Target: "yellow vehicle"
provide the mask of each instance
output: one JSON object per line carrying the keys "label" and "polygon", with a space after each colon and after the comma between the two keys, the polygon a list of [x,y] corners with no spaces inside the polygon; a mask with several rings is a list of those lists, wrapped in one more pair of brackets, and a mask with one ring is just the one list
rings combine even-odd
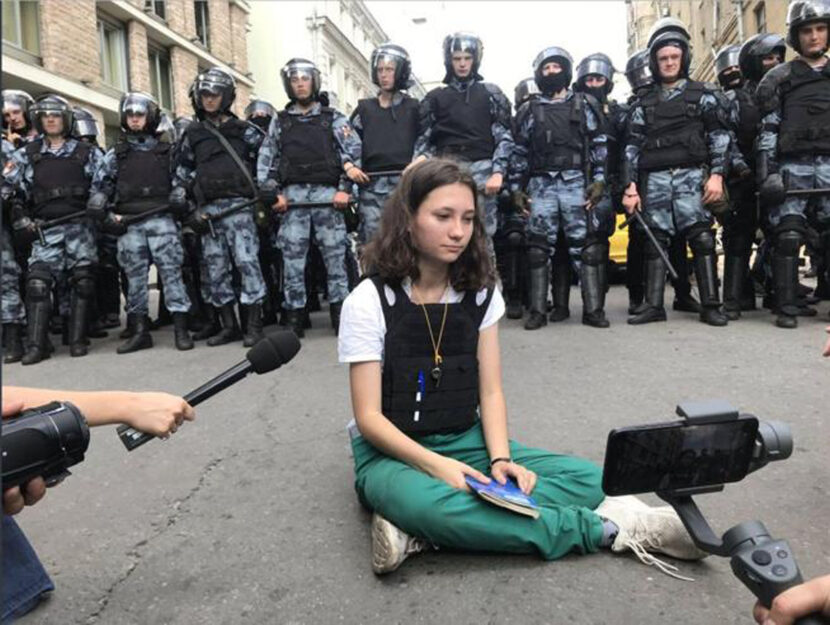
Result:
{"label": "yellow vehicle", "polygon": [[616,269],[623,269],[626,263],[628,240],[628,228],[620,230],[619,225],[625,221],[626,215],[617,213],[614,233],[609,240],[609,259],[616,267]]}

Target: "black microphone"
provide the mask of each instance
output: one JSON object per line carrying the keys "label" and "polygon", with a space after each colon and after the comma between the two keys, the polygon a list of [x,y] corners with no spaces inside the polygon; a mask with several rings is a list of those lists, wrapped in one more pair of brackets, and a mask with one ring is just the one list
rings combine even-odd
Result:
{"label": "black microphone", "polygon": [[[300,349],[300,341],[292,331],[281,331],[266,335],[247,352],[246,359],[183,397],[193,407],[242,379],[252,371],[258,374],[266,373],[278,368],[293,358]],[[142,432],[127,425],[117,427],[118,435],[129,452],[156,437]]]}

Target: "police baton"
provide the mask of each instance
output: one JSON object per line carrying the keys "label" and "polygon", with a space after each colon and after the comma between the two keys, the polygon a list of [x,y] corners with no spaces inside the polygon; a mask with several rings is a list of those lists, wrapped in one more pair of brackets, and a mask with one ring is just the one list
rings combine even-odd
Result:
{"label": "police baton", "polygon": [[399,176],[403,174],[403,170],[389,170],[387,171],[364,171],[365,174],[370,177]]}
{"label": "police baton", "polygon": [[258,196],[240,203],[229,207],[213,215],[206,214],[201,217],[207,221],[211,236],[215,238],[217,237],[213,224],[213,222],[238,212],[261,201],[261,200]]}
{"label": "police baton", "polygon": [[87,210],[83,210],[74,213],[37,224],[35,226],[41,245],[45,246],[47,245],[43,231],[87,216]]}
{"label": "police baton", "polygon": [[122,216],[121,220],[121,224],[127,226],[140,221],[149,217],[169,211],[171,207],[169,204],[165,204],[138,214]]}
{"label": "police baton", "polygon": [[632,221],[637,221],[641,226],[667,268],[670,274],[674,280],[678,280],[679,276],[669,259],[662,246],[659,244],[652,231],[642,216],[640,210],[636,210],[630,215],[626,219],[618,228],[621,230],[630,225]]}

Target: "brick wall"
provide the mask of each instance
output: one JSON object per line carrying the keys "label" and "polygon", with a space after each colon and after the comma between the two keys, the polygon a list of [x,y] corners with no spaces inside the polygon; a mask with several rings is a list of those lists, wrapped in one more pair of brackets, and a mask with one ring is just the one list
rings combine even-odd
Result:
{"label": "brick wall", "polygon": [[250,101],[251,97],[251,89],[245,85],[237,83],[236,98],[233,108],[233,110],[238,117],[244,118],[244,110]]}
{"label": "brick wall", "polygon": [[194,4],[192,0],[168,0],[166,4],[166,11],[167,23],[170,29],[185,36],[188,40],[196,36]]}
{"label": "brick wall", "polygon": [[176,116],[189,116],[193,114],[193,111],[188,93],[189,88],[198,72],[198,61],[196,56],[180,47],[175,46],[170,50],[171,58],[171,66],[173,74],[174,104],[174,108]]}
{"label": "brick wall", "polygon": [[228,60],[234,63],[237,70],[243,74],[248,73],[247,42],[247,30],[248,14],[236,5],[230,5],[230,28],[231,58]]}
{"label": "brick wall", "polygon": [[151,92],[151,87],[149,71],[147,30],[145,26],[141,23],[133,20],[128,23],[129,70],[130,78],[130,89]]}
{"label": "brick wall", "polygon": [[99,43],[97,29],[96,4],[94,0],[75,0],[68,2],[61,0],[40,0],[40,45],[44,69],[65,77],[86,83],[96,88],[100,82],[100,66]]}
{"label": "brick wall", "polygon": [[224,62],[228,63],[233,61],[231,42],[231,29],[229,4],[227,0],[208,0],[209,12],[210,52],[215,56]]}

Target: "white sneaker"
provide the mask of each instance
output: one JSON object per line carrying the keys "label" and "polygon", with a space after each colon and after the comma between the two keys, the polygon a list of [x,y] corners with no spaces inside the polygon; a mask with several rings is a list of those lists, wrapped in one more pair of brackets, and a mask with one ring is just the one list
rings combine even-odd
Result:
{"label": "white sneaker", "polygon": [[389,573],[397,569],[408,556],[422,551],[427,548],[427,543],[422,539],[410,536],[398,528],[379,514],[373,513],[371,532],[372,538],[372,568],[374,573],[380,575]]}
{"label": "white sneaker", "polygon": [[665,573],[674,577],[691,580],[673,573],[677,568],[652,556],[648,552],[665,554],[677,559],[698,560],[710,555],[695,546],[692,540],[674,509],[669,506],[653,508],[634,497],[607,497],[595,511],[598,515],[615,523],[619,527],[619,532],[610,548],[615,552],[632,551],[644,564],[656,566]]}

